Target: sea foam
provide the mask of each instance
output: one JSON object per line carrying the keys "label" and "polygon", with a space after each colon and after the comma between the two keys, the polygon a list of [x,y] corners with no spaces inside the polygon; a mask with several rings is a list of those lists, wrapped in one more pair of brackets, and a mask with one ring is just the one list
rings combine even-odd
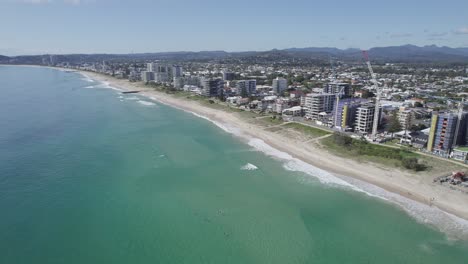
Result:
{"label": "sea foam", "polygon": [[140,104],[144,105],[145,106],[153,106],[157,105],[153,102],[141,100],[136,101]]}
{"label": "sea foam", "polygon": [[83,78],[81,79],[91,83],[95,82],[94,80],[89,77],[89,76],[82,72],[81,72],[78,74],[82,75]]}
{"label": "sea foam", "polygon": [[257,170],[258,168],[258,167],[250,163],[248,163],[241,167],[241,170],[246,170],[250,171]]}

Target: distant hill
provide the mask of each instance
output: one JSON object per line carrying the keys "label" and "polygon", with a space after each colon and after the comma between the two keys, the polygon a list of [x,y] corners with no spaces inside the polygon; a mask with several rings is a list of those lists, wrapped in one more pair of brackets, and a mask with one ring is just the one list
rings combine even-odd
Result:
{"label": "distant hill", "polygon": [[[425,46],[421,47],[413,45],[405,45],[401,46],[378,47],[371,48],[368,52],[371,59],[381,61],[396,62],[420,63],[425,62],[464,62],[468,63],[468,48],[461,48],[439,47],[435,45]],[[363,57],[359,49],[347,49],[343,50],[335,48],[294,48],[292,49],[286,49],[286,51],[293,52],[305,52],[310,54],[323,53],[329,54],[331,56],[337,56],[345,60],[355,60]]]}
{"label": "distant hill", "polygon": [[6,63],[7,62],[10,60],[10,57],[5,56],[1,55],[0,56],[0,62]]}
{"label": "distant hill", "polygon": [[[349,62],[357,62],[362,61],[362,54],[360,50],[356,49],[341,49],[330,47],[309,47],[305,48],[292,48],[280,50],[260,51],[231,52],[221,51],[208,51],[192,52],[188,51],[174,52],[145,53],[131,54],[79,54],[55,55],[57,62],[84,63],[89,62],[116,61],[135,62],[160,60],[179,61],[209,61],[214,60],[232,62],[241,61],[265,63],[282,61],[305,62],[327,62],[332,57],[337,60]],[[464,63],[468,64],[468,48],[459,48],[441,47],[433,45],[420,47],[413,45],[404,45],[402,46],[376,47],[369,50],[369,55],[372,61],[376,62],[407,63]],[[48,59],[49,55],[36,55],[32,56],[20,56],[12,57],[0,56],[0,62],[16,64],[26,63],[33,64],[41,64],[44,58]]]}

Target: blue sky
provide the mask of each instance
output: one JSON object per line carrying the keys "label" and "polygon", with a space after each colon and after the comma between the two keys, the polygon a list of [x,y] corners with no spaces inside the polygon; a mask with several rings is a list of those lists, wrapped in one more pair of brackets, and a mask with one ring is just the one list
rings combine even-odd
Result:
{"label": "blue sky", "polygon": [[217,50],[235,51],[280,49],[294,47],[329,47],[366,49],[371,47],[407,44],[424,45],[434,44],[455,47],[468,47],[468,0],[425,1],[401,0],[382,1],[358,0],[353,1],[333,0],[316,1],[312,0],[229,0],[179,0],[175,1],[145,0],[120,1],[104,0],[0,0],[0,54],[11,55],[49,53],[114,53]]}

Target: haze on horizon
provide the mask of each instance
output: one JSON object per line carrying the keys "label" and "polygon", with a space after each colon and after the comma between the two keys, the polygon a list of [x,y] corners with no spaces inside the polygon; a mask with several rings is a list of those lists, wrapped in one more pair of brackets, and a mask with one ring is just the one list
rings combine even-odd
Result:
{"label": "haze on horizon", "polygon": [[420,46],[435,44],[440,46],[459,47],[468,47],[468,22],[466,14],[468,1],[458,0],[414,2],[398,0],[389,2],[369,1],[345,1],[341,0],[321,1],[292,0],[287,2],[275,0],[271,1],[261,0],[250,1],[242,0],[221,3],[214,0],[201,0],[197,1],[181,0],[176,2],[143,0],[129,1],[93,0],[0,0],[0,8],[2,12],[0,34],[0,54],[9,56],[51,53],[55,54],[78,53],[131,53],[214,50],[237,51],[282,49],[296,47],[327,47],[367,49],[373,47],[412,44]]}

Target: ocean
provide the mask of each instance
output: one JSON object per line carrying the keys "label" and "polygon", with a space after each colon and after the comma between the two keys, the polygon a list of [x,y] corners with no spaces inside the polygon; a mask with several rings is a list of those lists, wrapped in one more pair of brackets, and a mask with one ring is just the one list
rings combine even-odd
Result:
{"label": "ocean", "polygon": [[257,139],[244,140],[228,129],[222,129],[208,120],[137,95],[123,95],[108,85],[90,80],[77,73],[69,73],[47,68],[0,66],[0,263],[293,263],[468,263],[468,241],[452,236],[465,230],[463,224],[435,209],[430,209],[381,190],[352,180],[346,182],[277,151]]}

